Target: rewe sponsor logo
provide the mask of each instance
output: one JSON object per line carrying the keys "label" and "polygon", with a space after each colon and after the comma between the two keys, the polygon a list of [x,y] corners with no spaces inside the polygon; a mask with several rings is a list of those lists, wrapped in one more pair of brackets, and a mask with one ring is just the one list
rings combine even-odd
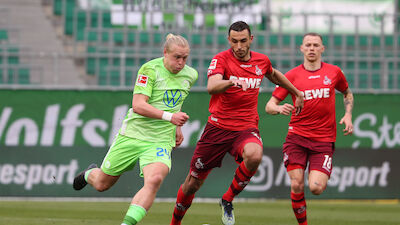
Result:
{"label": "rewe sponsor logo", "polygon": [[247,85],[248,83],[248,88],[259,88],[262,80],[261,78],[255,78],[239,77],[231,75],[230,78],[230,80],[234,80],[237,79],[246,81]]}
{"label": "rewe sponsor logo", "polygon": [[[376,115],[372,113],[363,113],[357,117],[354,121],[354,135],[358,138],[364,139],[368,139],[371,141],[371,145],[372,149],[378,149],[382,147],[393,148],[400,145],[400,121],[394,123],[390,123],[387,115],[382,116],[381,124],[378,123],[378,119]],[[361,144],[361,140],[357,140],[352,143],[352,148],[358,148]]]}
{"label": "rewe sponsor logo", "polygon": [[322,98],[329,98],[330,96],[330,89],[328,88],[321,88],[319,89],[315,89],[302,91],[305,100],[308,100]]}

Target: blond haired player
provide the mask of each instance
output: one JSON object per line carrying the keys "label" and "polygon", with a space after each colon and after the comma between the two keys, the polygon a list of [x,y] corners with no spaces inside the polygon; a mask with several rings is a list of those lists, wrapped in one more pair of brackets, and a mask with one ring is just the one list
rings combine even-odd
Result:
{"label": "blond haired player", "polygon": [[87,183],[100,192],[108,189],[117,182],[118,178],[125,172],[132,169],[140,159],[140,174],[144,179],[144,185],[134,196],[121,225],[133,225],[140,222],[150,208],[163,181],[171,167],[171,150],[182,143],[183,137],[180,127],[185,124],[189,117],[186,113],[180,111],[183,103],[189,93],[190,89],[198,78],[198,72],[185,64],[190,52],[189,44],[186,39],[178,35],[169,34],[164,44],[164,57],[154,59],[144,64],[139,70],[133,93],[132,107],[128,112],[119,131],[100,168],[93,164],[75,177],[73,185],[74,189],[79,190],[85,187]]}

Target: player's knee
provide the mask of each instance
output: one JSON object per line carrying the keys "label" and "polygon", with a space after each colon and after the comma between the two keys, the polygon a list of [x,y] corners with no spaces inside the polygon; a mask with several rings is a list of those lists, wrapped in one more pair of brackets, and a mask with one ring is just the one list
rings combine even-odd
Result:
{"label": "player's knee", "polygon": [[200,188],[202,184],[202,181],[198,179],[191,177],[192,178],[188,180],[186,184],[184,184],[185,188],[184,187],[186,194],[187,194],[191,195],[196,193]]}
{"label": "player's knee", "polygon": [[93,185],[92,185],[97,191],[102,192],[106,191],[107,190],[112,186],[110,185],[109,185],[106,183],[97,183]]}
{"label": "player's knee", "polygon": [[291,182],[291,189],[295,191],[297,193],[303,192],[304,190],[304,181],[302,181],[298,179],[292,179]]}
{"label": "player's knee", "polygon": [[253,166],[257,166],[261,163],[263,155],[263,153],[262,149],[254,149],[249,151],[244,154],[244,159],[247,163],[249,165]]}
{"label": "player's knee", "polygon": [[324,185],[317,183],[311,183],[309,187],[311,192],[313,193],[311,194],[318,195],[322,194],[325,189],[326,189],[326,185]]}
{"label": "player's knee", "polygon": [[148,185],[152,188],[154,189],[158,189],[161,185],[164,179],[164,176],[160,174],[154,174],[153,176],[149,177],[146,183]]}

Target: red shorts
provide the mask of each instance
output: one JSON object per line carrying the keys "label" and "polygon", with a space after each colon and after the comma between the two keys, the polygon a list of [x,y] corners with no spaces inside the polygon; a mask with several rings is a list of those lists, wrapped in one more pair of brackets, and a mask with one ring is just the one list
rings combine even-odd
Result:
{"label": "red shorts", "polygon": [[191,176],[201,179],[205,179],[214,167],[221,167],[221,165],[223,158],[227,152],[234,157],[237,163],[239,163],[243,160],[242,155],[245,144],[252,142],[259,144],[262,148],[262,141],[259,134],[259,130],[255,128],[241,131],[233,131],[225,130],[215,126],[208,122],[201,137],[197,144],[191,161],[190,170]]}
{"label": "red shorts", "polygon": [[308,161],[309,167],[309,171],[313,170],[317,170],[322,172],[330,176],[332,169],[332,156],[335,149],[334,142],[321,142],[315,141],[310,139],[293,133],[289,133],[283,146],[283,157],[284,163],[288,171],[298,168],[306,168]]}

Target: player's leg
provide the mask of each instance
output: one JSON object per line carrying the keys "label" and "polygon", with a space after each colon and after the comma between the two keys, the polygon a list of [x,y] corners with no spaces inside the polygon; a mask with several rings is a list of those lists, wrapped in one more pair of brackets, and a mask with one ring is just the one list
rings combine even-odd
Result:
{"label": "player's leg", "polygon": [[235,224],[235,219],[232,202],[235,196],[242,192],[256,172],[259,165],[262,159],[263,153],[262,142],[259,137],[259,133],[257,129],[251,129],[253,130],[244,131],[239,135],[233,145],[233,151],[230,153],[237,158],[236,159],[239,164],[238,168],[236,169],[234,177],[230,186],[223,196],[220,203],[222,211],[222,220],[223,224],[227,225],[231,225]]}
{"label": "player's leg", "polygon": [[88,183],[88,178],[90,173],[97,168],[97,165],[93,163],[94,164],[89,165],[88,168],[82,171],[77,175],[75,177],[73,183],[73,188],[78,191],[79,190],[83,189]]}
{"label": "player's leg", "polygon": [[97,191],[102,192],[109,189],[110,187],[116,183],[119,178],[119,176],[111,176],[107,174],[106,174],[99,168],[94,164],[91,164],[88,168],[80,173],[74,178],[73,187],[76,190],[80,190],[84,188],[88,183],[96,189]]}
{"label": "player's leg", "polygon": [[85,170],[80,173],[74,178],[73,187],[76,190],[80,190],[85,187],[88,183],[92,185],[95,189],[101,192],[106,190],[110,188],[118,179],[121,174],[128,169],[134,166],[137,158],[136,153],[131,150],[136,148],[136,144],[138,140],[126,137],[118,134],[115,138],[112,145],[110,147],[108,152],[103,161],[101,168],[97,168],[97,164],[92,164]]}
{"label": "player's leg", "polygon": [[304,173],[307,163],[307,157],[309,150],[308,148],[310,140],[301,136],[294,134],[288,134],[288,135],[283,146],[283,155],[284,163],[287,169],[288,174],[290,178],[291,184],[291,193],[290,195],[292,204],[292,208],[295,216],[297,220],[300,225],[307,225],[306,206],[306,202],[304,194]]}
{"label": "player's leg", "polygon": [[308,177],[309,182],[309,186],[310,190],[314,195],[318,195],[322,194],[325,189],[326,189],[328,180],[329,180],[329,176],[327,174],[317,170],[311,170],[309,174],[309,179]]}
{"label": "player's leg", "polygon": [[143,167],[144,182],[144,186],[136,193],[131,202],[131,204],[125,216],[122,225],[134,225],[141,221],[148,211],[152,205],[158,191],[163,181],[167,175],[169,171],[169,167],[163,163],[159,162],[155,162],[147,165]]}
{"label": "player's leg", "polygon": [[105,173],[99,168],[95,168],[88,174],[87,181],[87,182],[97,190],[97,191],[102,192],[107,190],[111,187],[116,183],[120,176],[112,176]]}
{"label": "player's leg", "polygon": [[311,192],[315,195],[319,195],[323,193],[327,186],[328,181],[332,171],[332,158],[334,151],[334,143],[330,142],[315,142],[313,144],[311,153],[309,156],[309,187]]}
{"label": "player's leg", "polygon": [[298,222],[298,224],[302,225],[306,225],[307,223],[306,210],[306,203],[304,193],[304,171],[303,166],[296,164],[289,164],[287,167],[289,178],[290,176],[291,186],[291,196],[290,194],[292,204],[292,208],[295,216]]}
{"label": "player's leg", "polygon": [[189,208],[190,207],[195,196],[195,193],[199,190],[203,183],[204,183],[205,179],[202,179],[191,176],[190,173],[189,173],[185,180],[185,181],[180,187],[177,194],[176,204],[174,210],[172,218],[170,225],[180,225],[183,218],[186,212]]}
{"label": "player's leg", "polygon": [[242,156],[243,160],[236,169],[234,177],[230,186],[227,191],[223,196],[222,199],[227,201],[232,202],[235,196],[239,194],[246,186],[250,180],[256,172],[259,165],[262,159],[263,153],[262,148],[259,143],[250,142],[244,145]]}
{"label": "player's leg", "polygon": [[222,160],[231,145],[231,139],[233,139],[230,131],[223,130],[208,123],[207,124],[201,138],[198,142],[191,160],[190,169],[189,173],[183,184],[178,190],[176,203],[171,221],[171,225],[180,225],[183,217],[190,206],[197,190],[201,187],[204,181],[213,168],[221,166]]}
{"label": "player's leg", "polygon": [[146,213],[150,208],[163,181],[170,171],[171,165],[171,153],[172,147],[167,143],[153,143],[142,141],[140,142],[141,147],[138,148],[140,164],[140,176],[144,177],[144,186],[137,192],[133,198],[121,225],[134,225],[141,221],[146,214]]}

